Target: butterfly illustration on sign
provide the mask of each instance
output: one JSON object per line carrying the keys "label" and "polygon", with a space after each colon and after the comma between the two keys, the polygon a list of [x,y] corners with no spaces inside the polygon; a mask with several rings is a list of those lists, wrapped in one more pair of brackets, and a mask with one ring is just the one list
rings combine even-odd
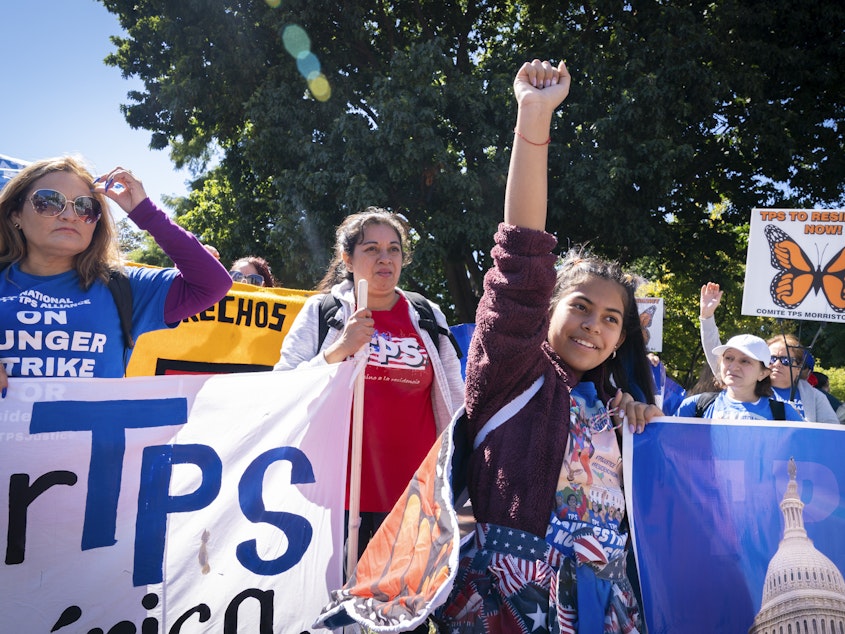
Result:
{"label": "butterfly illustration on sign", "polygon": [[832,309],[840,313],[845,312],[845,246],[841,249],[823,267],[814,265],[801,247],[787,234],[775,225],[767,225],[764,230],[770,248],[771,264],[777,271],[770,285],[770,295],[775,303],[784,308],[793,309],[800,305],[812,291],[817,294],[821,290]]}
{"label": "butterfly illustration on sign", "polygon": [[644,342],[647,346],[651,338],[650,328],[657,309],[657,304],[652,304],[644,311],[639,315],[640,323],[643,334]]}

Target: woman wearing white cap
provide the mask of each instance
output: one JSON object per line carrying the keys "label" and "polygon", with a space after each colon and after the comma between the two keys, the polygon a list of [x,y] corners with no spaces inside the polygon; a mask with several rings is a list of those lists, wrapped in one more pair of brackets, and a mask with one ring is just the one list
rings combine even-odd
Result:
{"label": "woman wearing white cap", "polygon": [[[792,334],[771,337],[767,342],[770,353],[768,364],[772,370],[771,381],[775,399],[790,403],[806,421],[837,424],[839,420],[826,398],[802,376],[801,370],[807,366],[808,359],[812,358],[808,352]],[[700,317],[701,341],[708,363],[713,370],[714,375],[718,376],[718,358],[710,351],[721,343],[714,315],[715,311],[720,304],[723,293],[717,283],[709,282],[701,287]]]}
{"label": "woman wearing white cap", "polygon": [[705,407],[702,401],[707,395],[701,394],[685,399],[675,413],[676,416],[726,419],[779,420],[802,421],[800,414],[789,404],[773,400],[769,366],[770,352],[764,339],[748,334],[733,336],[726,344],[712,348],[713,354],[719,357],[719,375],[726,388],[709,399]]}

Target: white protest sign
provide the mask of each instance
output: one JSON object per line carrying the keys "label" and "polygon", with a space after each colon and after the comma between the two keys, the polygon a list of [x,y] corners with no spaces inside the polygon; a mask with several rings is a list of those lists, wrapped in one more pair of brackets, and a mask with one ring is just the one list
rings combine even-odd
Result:
{"label": "white protest sign", "polygon": [[845,210],[753,209],[751,219],[742,307],[742,314],[767,317],[835,322],[845,322],[845,237],[842,230],[845,225]]}
{"label": "white protest sign", "polygon": [[662,338],[664,311],[664,303],[662,298],[644,297],[638,297],[636,299],[640,322],[647,350],[650,352],[662,352]]}

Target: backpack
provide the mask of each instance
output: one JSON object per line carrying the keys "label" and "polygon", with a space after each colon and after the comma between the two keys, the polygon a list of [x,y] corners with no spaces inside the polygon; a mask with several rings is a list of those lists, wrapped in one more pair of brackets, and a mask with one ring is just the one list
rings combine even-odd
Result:
{"label": "backpack", "polygon": [[[707,392],[699,395],[696,401],[696,407],[694,416],[698,418],[702,418],[705,411],[716,399],[720,392]],[[770,408],[773,416],[772,420],[777,420],[781,421],[786,419],[785,414],[785,407],[783,402],[775,399],[770,398],[769,401]]]}
{"label": "backpack", "polygon": [[[458,360],[464,356],[459,345],[450,329],[442,327],[437,323],[431,303],[420,294],[409,291],[404,291],[405,298],[414,306],[419,315],[419,326],[428,332],[432,339],[439,346],[439,335],[446,335],[457,353]],[[330,327],[341,331],[345,324],[336,316],[341,307],[341,301],[328,292],[321,299],[319,310],[318,333],[318,341],[317,350],[321,348]]]}
{"label": "backpack", "polygon": [[134,348],[135,342],[132,336],[132,323],[133,301],[132,291],[129,279],[123,271],[111,269],[109,273],[109,280],[107,285],[115,302],[119,317],[124,343],[124,348],[127,350]]}
{"label": "backpack", "polygon": [[[107,286],[110,291],[115,302],[120,321],[121,330],[125,349],[130,350],[134,348],[135,342],[132,336],[132,322],[133,300],[131,285],[128,278],[122,270],[111,269],[109,273],[109,279]],[[0,272],[7,268],[9,263],[0,263]]]}

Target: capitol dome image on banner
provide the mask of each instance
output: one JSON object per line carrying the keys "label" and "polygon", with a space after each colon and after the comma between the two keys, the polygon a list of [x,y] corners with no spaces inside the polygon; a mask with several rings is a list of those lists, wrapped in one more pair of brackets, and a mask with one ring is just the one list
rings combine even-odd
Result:
{"label": "capitol dome image on banner", "polygon": [[632,434],[626,429],[623,446],[627,504],[642,594],[643,613],[648,632],[783,634],[845,634],[845,474],[845,426],[819,423],[707,419],[668,417],[651,420],[644,434]]}
{"label": "capitol dome image on banner", "polygon": [[801,500],[796,479],[797,471],[795,460],[791,458],[788,465],[789,481],[786,491],[780,504],[784,520],[784,534],[777,551],[769,564],[765,581],[761,607],[748,634],[778,634],[783,631],[804,632],[828,632],[832,634],[845,630],[845,581],[842,574],[833,562],[815,547],[804,526],[803,513],[804,504]]}

